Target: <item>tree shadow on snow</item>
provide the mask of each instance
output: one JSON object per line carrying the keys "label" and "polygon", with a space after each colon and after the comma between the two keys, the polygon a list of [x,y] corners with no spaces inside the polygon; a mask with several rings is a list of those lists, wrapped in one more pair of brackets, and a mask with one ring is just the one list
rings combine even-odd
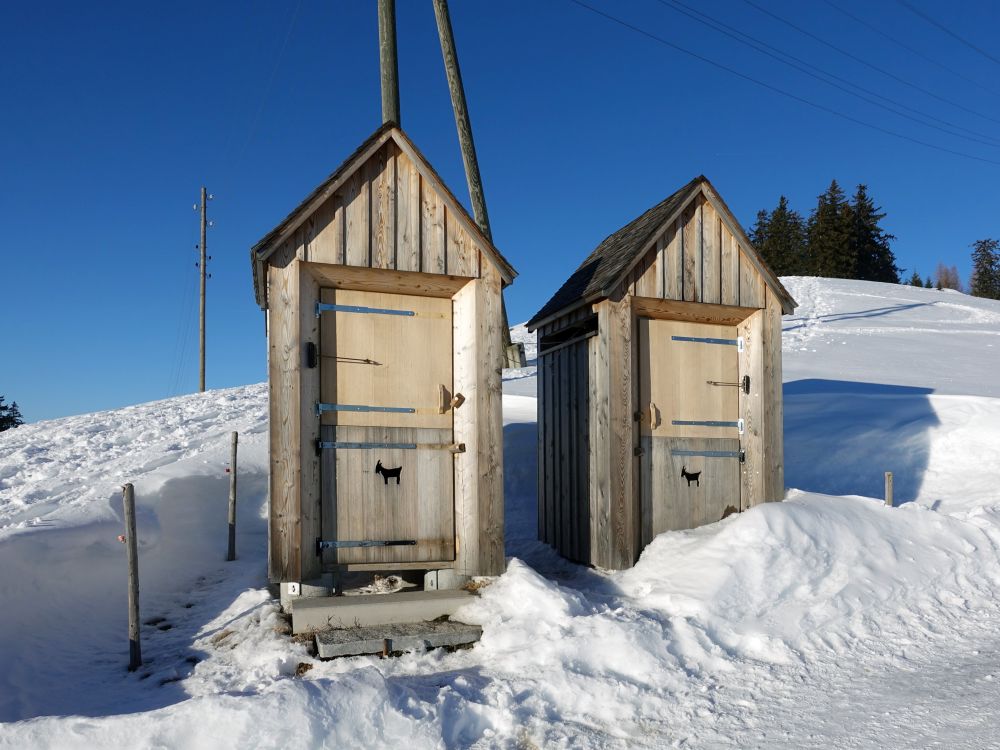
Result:
{"label": "tree shadow on snow", "polygon": [[785,485],[797,489],[835,495],[860,495],[879,498],[884,494],[884,471],[893,471],[895,504],[913,501],[919,494],[930,456],[930,431],[940,423],[928,397],[934,389],[883,384],[817,379],[807,379],[784,383]]}
{"label": "tree shadow on snow", "polygon": [[836,313],[811,318],[796,316],[786,318],[789,322],[797,324],[782,328],[783,333],[806,327],[807,322],[836,322],[849,320],[884,316],[926,306],[932,306],[938,304],[935,302],[923,303],[900,304],[860,311]]}

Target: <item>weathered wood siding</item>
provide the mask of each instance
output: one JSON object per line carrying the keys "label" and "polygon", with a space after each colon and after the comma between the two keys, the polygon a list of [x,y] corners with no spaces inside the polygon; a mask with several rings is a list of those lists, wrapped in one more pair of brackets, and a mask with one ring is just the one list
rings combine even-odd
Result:
{"label": "weathered wood siding", "polygon": [[299,260],[371,268],[446,274],[465,277],[478,277],[482,261],[480,248],[465,227],[466,219],[448,208],[446,200],[421,174],[414,162],[390,139],[308,217],[287,241]]}
{"label": "weathered wood siding", "polygon": [[558,549],[565,556],[573,560],[586,563],[590,562],[590,370],[591,343],[596,336],[586,336],[564,346],[556,345],[550,353],[540,353],[537,380],[539,423],[538,518],[539,538]]}
{"label": "weathered wood siding", "polygon": [[732,230],[723,212],[702,195],[698,195],[682,211],[679,217],[659,233],[644,256],[628,276],[618,293],[650,298],[758,308],[764,308],[766,285],[762,276],[749,259],[750,250]]}

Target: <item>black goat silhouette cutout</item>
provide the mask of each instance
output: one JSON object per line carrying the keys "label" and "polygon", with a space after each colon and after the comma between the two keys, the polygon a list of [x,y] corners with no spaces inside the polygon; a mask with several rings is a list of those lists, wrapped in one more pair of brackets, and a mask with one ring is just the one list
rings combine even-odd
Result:
{"label": "black goat silhouette cutout", "polygon": [[682,470],[681,474],[683,478],[687,480],[687,485],[690,486],[693,481],[696,485],[700,487],[700,477],[701,471],[695,472],[687,472],[686,466],[682,466]]}
{"label": "black goat silhouette cutout", "polygon": [[396,478],[396,484],[399,485],[402,466],[396,468],[390,469],[383,467],[380,460],[376,464],[375,472],[382,475],[384,480],[384,484],[388,485],[390,478]]}

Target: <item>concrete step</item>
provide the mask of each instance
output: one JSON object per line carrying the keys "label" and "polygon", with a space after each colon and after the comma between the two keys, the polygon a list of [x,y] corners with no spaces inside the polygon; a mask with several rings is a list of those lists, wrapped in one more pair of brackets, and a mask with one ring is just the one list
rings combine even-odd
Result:
{"label": "concrete step", "polygon": [[427,590],[414,592],[307,598],[295,599],[291,607],[293,633],[297,634],[311,631],[397,623],[410,623],[434,620],[445,615],[450,616],[460,607],[470,601],[476,594],[463,590]]}
{"label": "concrete step", "polygon": [[400,623],[329,630],[316,633],[315,639],[319,658],[324,659],[345,656],[382,653],[423,651],[436,647],[466,645],[478,641],[482,632],[479,626],[447,621],[436,622]]}

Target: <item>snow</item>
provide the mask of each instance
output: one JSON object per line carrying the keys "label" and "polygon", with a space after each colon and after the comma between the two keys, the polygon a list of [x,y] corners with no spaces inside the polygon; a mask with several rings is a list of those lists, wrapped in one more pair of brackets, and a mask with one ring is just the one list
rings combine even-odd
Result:
{"label": "snow", "polygon": [[[483,639],[473,650],[319,661],[286,635],[287,626],[264,586],[267,454],[266,388],[259,384],[25,426],[0,434],[0,570],[0,747],[462,747],[1000,747],[993,718],[1000,695],[1000,446],[1000,304],[955,293],[852,281],[784,278],[801,307],[783,321],[787,498],[699,529],[659,535],[630,571],[609,572],[572,565],[535,540],[535,341],[520,325],[511,334],[526,343],[529,368],[504,371],[504,434],[508,570],[460,614],[483,627]],[[126,673],[127,652],[120,485],[133,481],[139,508],[144,669]],[[238,561],[224,563],[229,436],[240,431]],[[894,470],[897,508],[880,503],[884,470]]]}

